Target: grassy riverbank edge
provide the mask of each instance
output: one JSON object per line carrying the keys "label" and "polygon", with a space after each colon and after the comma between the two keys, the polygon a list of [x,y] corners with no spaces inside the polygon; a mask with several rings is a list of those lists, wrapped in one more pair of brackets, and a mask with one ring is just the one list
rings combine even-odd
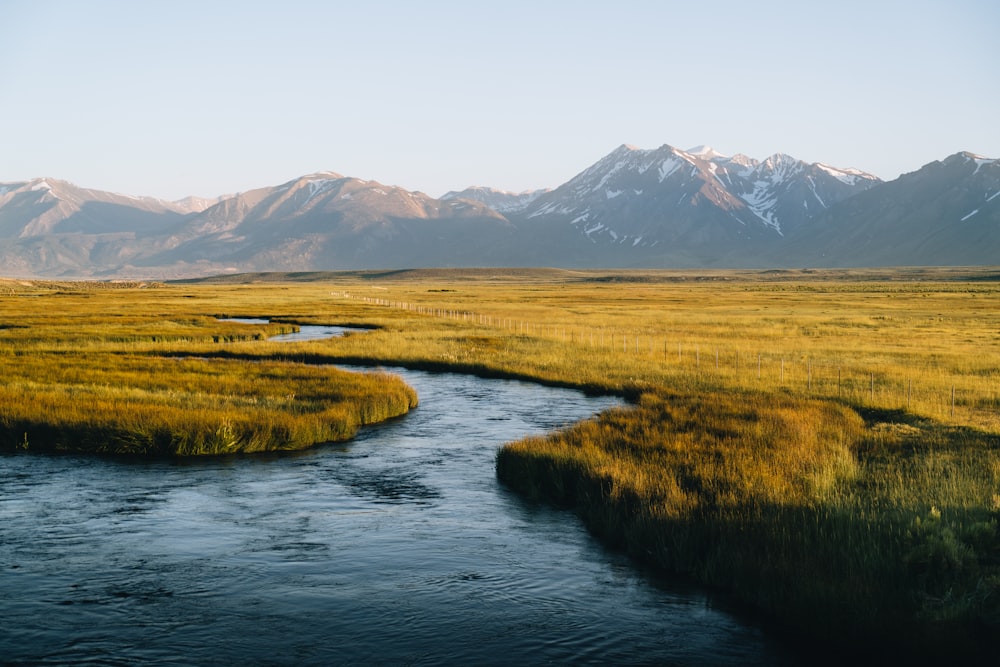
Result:
{"label": "grassy riverbank edge", "polygon": [[432,373],[451,373],[487,379],[527,382],[548,387],[577,390],[589,396],[616,396],[631,402],[637,401],[647,387],[641,384],[619,384],[595,381],[578,381],[558,378],[534,371],[516,371],[485,363],[439,361],[402,356],[398,357],[380,355],[375,357],[371,356],[303,351],[284,353],[260,353],[225,350],[206,353],[206,358],[241,360],[245,361],[280,360],[318,366],[330,365],[364,367],[376,371],[395,367]]}
{"label": "grassy riverbank edge", "polygon": [[[298,450],[326,443],[348,441],[363,427],[399,417],[418,405],[417,393],[398,376],[379,372],[355,373],[263,358],[256,362],[107,354],[99,376],[95,366],[63,369],[66,376],[39,383],[20,378],[0,386],[0,398],[6,406],[0,415],[0,451],[141,456],[193,457]],[[88,374],[87,383],[70,377],[81,372]]]}
{"label": "grassy riverbank edge", "polygon": [[[990,665],[1000,647],[1000,543],[997,536],[998,511],[934,505],[892,497],[891,484],[916,482],[926,455],[949,456],[949,450],[1000,447],[995,436],[967,430],[952,431],[934,422],[899,430],[907,415],[868,414],[864,420],[856,409],[836,402],[770,395],[681,394],[661,388],[644,394],[638,403],[551,434],[506,444],[496,455],[497,479],[526,498],[548,502],[575,512],[598,539],[655,568],[692,579],[735,598],[799,642],[819,642],[834,653],[865,663],[904,658],[918,664],[943,661]],[[891,460],[902,455],[913,465],[896,480]]]}

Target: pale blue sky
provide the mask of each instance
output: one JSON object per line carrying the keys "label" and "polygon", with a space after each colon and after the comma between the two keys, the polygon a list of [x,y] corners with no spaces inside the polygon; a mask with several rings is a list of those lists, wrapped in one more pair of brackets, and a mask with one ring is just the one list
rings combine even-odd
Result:
{"label": "pale blue sky", "polygon": [[518,191],[561,184],[624,142],[645,148],[707,144],[726,155],[739,152],[761,159],[780,151],[808,161],[860,168],[887,180],[963,149],[1000,158],[1000,3],[995,0],[786,2],[554,1],[457,2],[147,1],[0,0],[0,183],[50,175],[92,188],[175,199],[187,195],[211,196],[277,184],[311,172],[328,170],[438,195],[473,184]]}

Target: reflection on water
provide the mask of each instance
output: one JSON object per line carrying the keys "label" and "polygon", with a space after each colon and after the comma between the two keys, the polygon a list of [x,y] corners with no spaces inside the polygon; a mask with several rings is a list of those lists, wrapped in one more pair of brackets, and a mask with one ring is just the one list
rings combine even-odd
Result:
{"label": "reflection on water", "polygon": [[267,340],[277,342],[288,342],[312,340],[319,340],[342,336],[349,332],[353,332],[366,331],[363,329],[337,326],[321,325],[299,325],[299,331],[271,337]]}
{"label": "reflection on water", "polygon": [[15,664],[563,664],[776,664],[790,658],[758,629],[713,606],[704,594],[659,581],[596,544],[571,514],[522,501],[495,481],[494,455],[501,442],[568,424],[612,404],[613,400],[523,383],[400,371],[419,392],[422,404],[407,417],[364,430],[356,440],[289,455],[176,461],[141,461],[19,454],[0,457],[0,662]]}

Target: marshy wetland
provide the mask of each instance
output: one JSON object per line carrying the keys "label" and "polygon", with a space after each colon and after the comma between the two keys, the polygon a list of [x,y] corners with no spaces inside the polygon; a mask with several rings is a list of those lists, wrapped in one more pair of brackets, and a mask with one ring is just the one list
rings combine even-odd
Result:
{"label": "marshy wetland", "polygon": [[[541,513],[535,501],[575,510],[589,530],[637,564],[697,581],[788,632],[854,656],[902,655],[979,660],[996,648],[1000,631],[1000,282],[986,270],[846,272],[599,272],[476,270],[242,276],[216,281],[164,284],[0,283],[0,433],[5,471],[43,466],[136,468],[225,473],[230,465],[279,470],[322,452],[361,448],[367,433],[412,420],[425,408],[386,426],[363,428],[414,410],[419,392],[393,372],[345,373],[332,365],[392,366],[522,380],[629,400],[575,426],[558,420],[488,445],[487,472],[508,504],[515,494]],[[293,344],[267,338],[308,324],[364,327],[365,333]],[[302,448],[359,437],[304,454],[231,460],[197,455]],[[16,587],[25,552],[4,566],[5,588]],[[616,655],[629,663],[685,659],[667,654]],[[5,490],[3,511],[19,516],[26,510]],[[92,463],[79,452],[131,455]],[[226,323],[219,318],[268,318],[268,324]],[[525,408],[544,414],[551,401],[543,398]],[[259,501],[273,508],[283,494],[266,493]],[[601,659],[599,643],[576,655]],[[309,573],[298,573],[303,592],[309,590]],[[758,655],[777,659],[765,642]]]}

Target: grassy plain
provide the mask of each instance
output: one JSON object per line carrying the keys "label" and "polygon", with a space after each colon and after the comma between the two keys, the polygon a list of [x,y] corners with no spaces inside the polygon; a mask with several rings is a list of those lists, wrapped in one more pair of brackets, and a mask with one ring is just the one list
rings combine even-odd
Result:
{"label": "grassy plain", "polygon": [[349,439],[363,425],[401,415],[417,403],[416,393],[397,377],[381,373],[356,374],[279,359],[240,360],[208,359],[219,347],[238,341],[258,341],[296,328],[291,324],[251,325],[217,321],[213,308],[223,305],[210,294],[206,300],[159,285],[154,286],[4,282],[0,288],[0,449],[154,455],[213,455],[302,448],[323,442]]}
{"label": "grassy plain", "polygon": [[[363,362],[522,378],[628,396],[635,404],[543,438],[511,443],[497,455],[498,477],[522,493],[574,507],[594,532],[642,559],[724,590],[794,629],[843,648],[973,660],[997,648],[1000,634],[1000,284],[995,270],[941,270],[809,272],[600,272],[486,270],[363,272],[321,275],[239,276],[208,282],[101,289],[94,286],[0,283],[0,362],[6,395],[0,413],[9,446],[15,448],[33,397],[51,396],[30,424],[49,424],[87,392],[132,391],[112,410],[114,427],[131,433],[135,405],[182,405],[163,429],[187,434],[188,404],[226,404],[230,423],[257,424],[289,415],[314,414],[328,401],[329,382],[310,385],[310,363]],[[280,323],[364,325],[369,332],[326,341],[281,344],[259,339],[283,327]],[[263,327],[219,323],[217,316],[268,317],[278,323]],[[215,375],[239,379],[230,384],[200,384]],[[203,439],[210,439],[218,419],[207,418]]]}

